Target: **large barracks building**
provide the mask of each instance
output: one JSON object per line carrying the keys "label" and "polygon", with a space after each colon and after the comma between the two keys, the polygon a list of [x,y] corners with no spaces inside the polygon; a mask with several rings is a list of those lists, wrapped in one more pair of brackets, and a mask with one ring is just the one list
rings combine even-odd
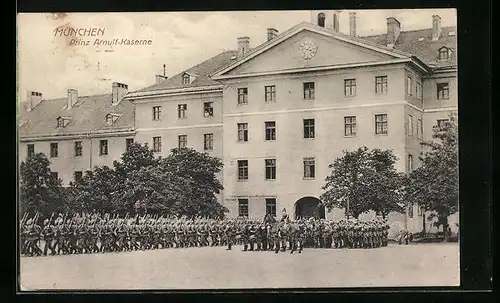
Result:
{"label": "large barracks building", "polygon": [[[349,13],[350,36],[339,32],[339,11],[312,11],[310,22],[304,22],[282,32],[270,27],[263,35],[263,40],[254,44],[248,37],[238,37],[235,41],[236,50],[224,52],[174,76],[157,75],[155,85],[130,92],[125,84],[114,83],[108,95],[79,97],[76,89],[69,89],[67,98],[44,100],[40,92],[28,92],[28,105],[20,115],[20,162],[30,153],[43,151],[51,158],[52,168],[66,184],[80,177],[81,173],[97,165],[111,165],[113,160],[118,160],[130,142],[148,143],[158,155],[167,155],[173,147],[190,147],[223,158],[224,168],[220,177],[225,189],[219,198],[230,211],[229,216],[263,217],[267,213],[279,213],[284,207],[291,216],[313,216],[343,218],[343,210],[326,211],[319,199],[330,164],[346,150],[352,150],[362,146],[393,150],[398,159],[397,168],[407,173],[420,165],[421,141],[432,139],[432,130],[457,110],[457,52],[455,27],[441,27],[441,18],[435,14],[429,22],[430,28],[413,31],[402,31],[400,22],[394,18],[387,18],[387,33],[375,36],[359,37],[356,32],[356,13]],[[395,222],[403,222],[410,231],[421,231],[423,222],[418,205],[407,208],[406,214],[390,214],[389,219]],[[459,222],[456,215],[450,222]]]}

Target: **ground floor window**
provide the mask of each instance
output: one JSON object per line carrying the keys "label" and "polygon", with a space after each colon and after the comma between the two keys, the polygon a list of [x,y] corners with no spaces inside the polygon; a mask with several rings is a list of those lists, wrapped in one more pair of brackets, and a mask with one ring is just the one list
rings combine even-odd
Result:
{"label": "ground floor window", "polygon": [[271,215],[275,217],[276,215],[276,199],[274,198],[267,198],[265,199],[266,203],[266,215],[270,214]]}
{"label": "ground floor window", "polygon": [[248,199],[238,199],[238,213],[239,217],[248,217]]}

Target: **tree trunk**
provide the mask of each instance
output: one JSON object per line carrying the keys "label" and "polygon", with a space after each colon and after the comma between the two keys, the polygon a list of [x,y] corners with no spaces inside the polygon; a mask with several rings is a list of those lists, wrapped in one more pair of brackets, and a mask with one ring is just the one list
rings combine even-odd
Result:
{"label": "tree trunk", "polygon": [[422,231],[423,237],[426,233],[426,218],[425,211],[426,210],[422,209],[422,214],[423,220],[422,218],[423,227]]}

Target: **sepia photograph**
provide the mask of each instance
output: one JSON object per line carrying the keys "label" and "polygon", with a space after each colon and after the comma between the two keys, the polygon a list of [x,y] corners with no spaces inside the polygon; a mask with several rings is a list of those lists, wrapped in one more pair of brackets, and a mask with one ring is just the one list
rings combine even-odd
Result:
{"label": "sepia photograph", "polygon": [[18,287],[20,291],[87,290],[202,290],[351,288],[460,286],[460,218],[459,205],[457,16],[455,9],[366,10],[329,10],[94,13],[20,13],[17,17],[17,65]]}

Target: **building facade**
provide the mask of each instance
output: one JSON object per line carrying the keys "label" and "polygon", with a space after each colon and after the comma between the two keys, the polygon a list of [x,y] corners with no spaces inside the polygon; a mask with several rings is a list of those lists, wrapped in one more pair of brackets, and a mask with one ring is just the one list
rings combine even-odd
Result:
{"label": "building facade", "polygon": [[[29,144],[36,144],[35,149],[50,154],[50,143],[58,143],[62,155],[53,160],[53,168],[65,180],[71,180],[75,171],[87,169],[95,165],[109,165],[120,156],[130,139],[150,145],[158,156],[166,156],[174,147],[190,147],[223,159],[224,168],[219,177],[225,187],[218,199],[229,209],[229,217],[245,216],[261,218],[267,213],[275,215],[285,208],[292,217],[312,215],[337,219],[344,218],[344,210],[326,211],[319,198],[325,178],[329,173],[328,165],[344,151],[364,146],[371,148],[392,149],[397,157],[397,170],[408,173],[418,167],[422,141],[432,139],[432,129],[457,110],[457,63],[455,27],[441,27],[440,16],[432,16],[431,28],[414,31],[401,31],[401,23],[395,18],[387,18],[387,32],[383,35],[359,37],[356,32],[356,13],[349,13],[349,35],[339,33],[339,11],[311,11],[311,21],[301,23],[280,33],[274,28],[268,28],[265,41],[252,48],[248,37],[239,37],[236,42],[237,50],[224,52],[174,76],[156,75],[156,84],[133,92],[116,91],[109,96],[83,98],[68,110],[64,105],[72,98],[42,102],[24,115],[27,122],[21,128],[20,159],[24,157]],[[405,228],[411,231],[420,231],[424,222],[419,205],[407,207],[406,214],[390,213],[389,219],[398,229]],[[86,119],[93,119],[90,127],[72,130],[72,125],[84,125],[70,119],[67,127],[57,128],[59,117],[78,117],[77,109],[94,104],[95,113],[85,112]],[[99,144],[104,139],[108,140],[110,157],[99,155]],[[76,159],[72,155],[77,140],[82,141],[83,157]],[[43,104],[57,104],[61,109],[47,119],[41,118],[52,109]],[[106,124],[107,114],[121,115],[115,124]],[[121,101],[116,104],[105,100],[119,94]],[[366,220],[376,214],[361,214]],[[458,214],[450,222],[458,222]]]}
{"label": "building facade", "polygon": [[19,141],[18,152],[19,162],[23,161],[29,154],[42,152],[51,160],[51,171],[62,180],[64,186],[82,177],[86,170],[90,170],[96,166],[112,166],[114,160],[119,160],[128,145],[133,142],[135,136],[134,121],[134,109],[133,104],[122,99],[128,92],[128,86],[121,83],[113,82],[110,94],[87,96],[78,96],[77,89],[68,89],[68,94],[66,98],[44,100],[41,92],[28,92],[26,106],[20,109]]}

